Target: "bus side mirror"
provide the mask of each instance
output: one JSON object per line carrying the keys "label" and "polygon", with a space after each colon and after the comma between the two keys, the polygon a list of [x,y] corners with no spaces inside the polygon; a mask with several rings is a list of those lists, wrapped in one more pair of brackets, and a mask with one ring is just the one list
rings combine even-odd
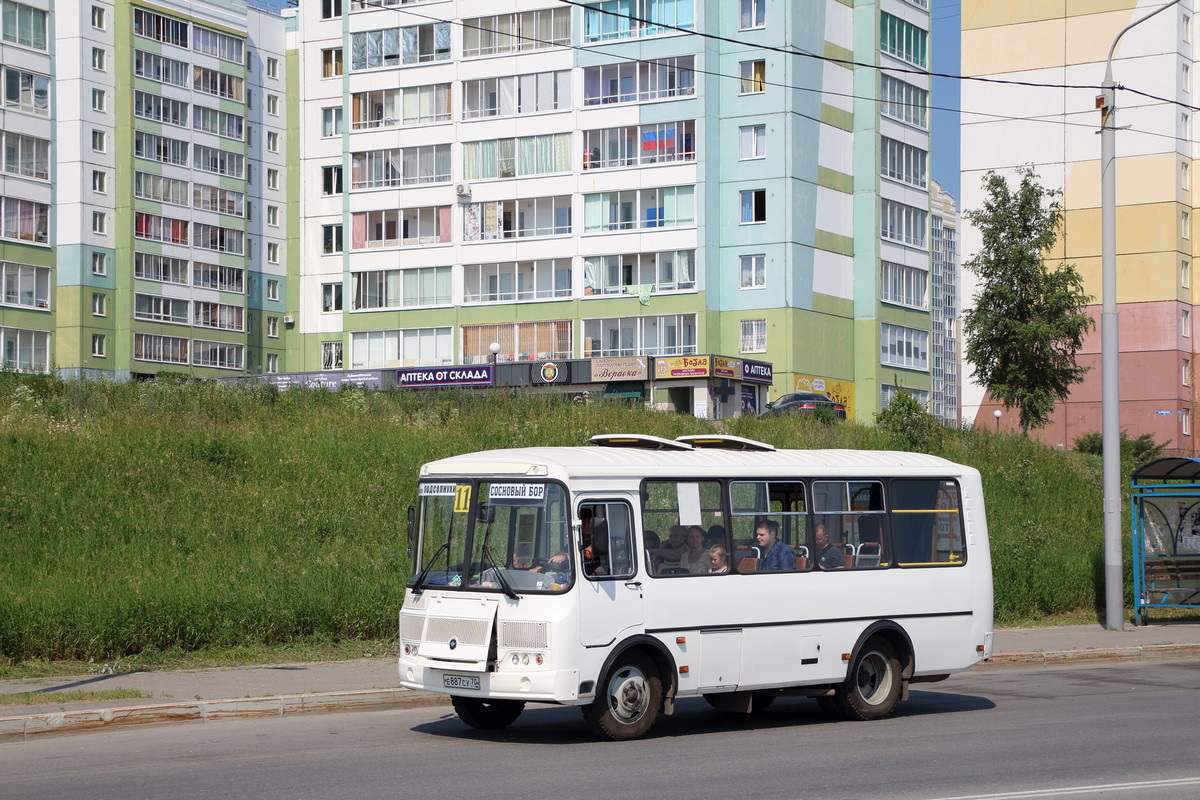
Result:
{"label": "bus side mirror", "polygon": [[407,552],[410,563],[412,559],[415,541],[414,536],[415,514],[415,506],[409,506],[407,512],[407,526],[406,530],[407,546]]}

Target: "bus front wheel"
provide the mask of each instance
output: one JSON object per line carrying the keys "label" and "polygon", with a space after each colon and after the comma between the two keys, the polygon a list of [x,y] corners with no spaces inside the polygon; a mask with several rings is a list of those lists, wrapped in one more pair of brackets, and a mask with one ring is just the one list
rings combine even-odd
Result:
{"label": "bus front wheel", "polygon": [[839,716],[854,720],[872,720],[886,718],[892,714],[899,699],[901,688],[901,668],[899,658],[892,644],[883,638],[873,638],[864,645],[856,658],[845,682],[837,688],[832,698],[821,698],[822,709],[836,711]]}
{"label": "bus front wheel", "polygon": [[588,726],[597,737],[613,741],[638,739],[648,733],[656,721],[662,704],[662,682],[652,664],[642,655],[631,653],[618,659],[599,688],[595,700],[583,708],[583,715]]}
{"label": "bus front wheel", "polygon": [[487,700],[479,698],[452,696],[451,699],[454,710],[461,720],[472,728],[483,730],[499,730],[507,727],[515,721],[523,711],[525,705],[524,701],[508,700]]}

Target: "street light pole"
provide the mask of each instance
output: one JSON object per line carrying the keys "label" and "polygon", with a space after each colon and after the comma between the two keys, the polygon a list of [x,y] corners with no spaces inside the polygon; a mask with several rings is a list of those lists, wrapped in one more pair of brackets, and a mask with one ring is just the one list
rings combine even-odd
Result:
{"label": "street light pole", "polygon": [[1117,87],[1112,75],[1112,61],[1118,42],[1127,31],[1181,1],[1173,0],[1125,27],[1114,39],[1108,55],[1101,96],[1096,99],[1101,113],[1101,164],[1102,174],[1101,197],[1102,225],[1102,299],[1101,338],[1104,553],[1106,597],[1105,627],[1110,630],[1124,630],[1121,503],[1119,385],[1119,344],[1116,281],[1115,201],[1115,92]]}

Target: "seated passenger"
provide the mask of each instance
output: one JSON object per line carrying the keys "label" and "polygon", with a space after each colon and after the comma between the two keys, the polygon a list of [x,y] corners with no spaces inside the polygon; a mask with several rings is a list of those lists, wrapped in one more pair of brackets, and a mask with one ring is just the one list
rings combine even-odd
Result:
{"label": "seated passenger", "polygon": [[755,535],[756,544],[761,553],[758,564],[758,571],[790,571],[795,569],[795,554],[786,544],[778,540],[779,523],[769,519],[760,519],[756,526]]}
{"label": "seated passenger", "polygon": [[725,530],[723,526],[719,524],[715,524],[709,527],[706,537],[706,544],[709,548],[717,544],[723,544],[725,541]]}
{"label": "seated passenger", "polygon": [[829,542],[825,524],[820,522],[816,527],[815,534],[815,556],[817,565],[822,569],[828,570],[844,568],[845,564],[842,549]]}
{"label": "seated passenger", "polygon": [[721,574],[729,572],[729,555],[726,547],[722,544],[716,544],[709,548],[708,552],[710,564],[708,571],[709,574]]}
{"label": "seated passenger", "polygon": [[668,541],[662,544],[657,554],[665,561],[678,561],[686,546],[684,539],[685,539],[686,530],[684,526],[680,525],[673,525],[669,530]]}
{"label": "seated passenger", "polygon": [[659,536],[654,530],[646,530],[643,535],[645,547],[647,571],[651,574],[657,574],[661,560],[658,551],[661,545]]}
{"label": "seated passenger", "polygon": [[705,574],[709,571],[710,563],[709,556],[704,544],[704,531],[700,526],[694,525],[687,530],[685,542],[686,546],[681,555],[679,563],[680,567],[686,569],[689,574]]}

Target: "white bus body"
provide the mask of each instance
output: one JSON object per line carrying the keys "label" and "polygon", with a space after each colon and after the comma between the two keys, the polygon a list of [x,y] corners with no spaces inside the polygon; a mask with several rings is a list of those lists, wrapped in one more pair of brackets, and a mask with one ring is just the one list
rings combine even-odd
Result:
{"label": "white bus body", "polygon": [[[912,683],[942,679],[990,656],[993,630],[992,576],[982,486],[977,470],[931,456],[907,452],[782,450],[732,437],[685,437],[687,444],[634,435],[594,438],[601,446],[512,449],[466,454],[422,466],[413,569],[399,621],[401,683],[406,687],[451,694],[460,717],[475,728],[500,728],[512,722],[528,701],[581,706],[592,730],[607,739],[644,736],[660,713],[671,713],[676,698],[703,696],[720,709],[754,711],[781,695],[816,697],[826,711],[861,720],[887,716]],[[721,568],[718,544],[728,551],[728,571],[694,574],[671,562],[680,551],[653,545],[652,528],[666,544],[672,526],[701,526],[711,565]],[[818,526],[831,543],[819,552]]]}

